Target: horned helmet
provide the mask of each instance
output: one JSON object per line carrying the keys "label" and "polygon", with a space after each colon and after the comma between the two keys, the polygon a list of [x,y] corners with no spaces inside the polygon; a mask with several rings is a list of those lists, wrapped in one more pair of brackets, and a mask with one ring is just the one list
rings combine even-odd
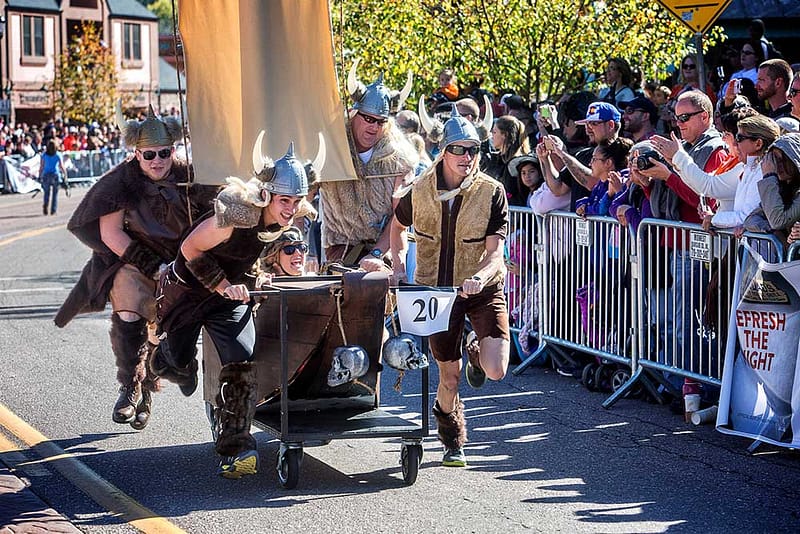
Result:
{"label": "horned helmet", "polygon": [[180,140],[182,136],[182,128],[180,122],[174,117],[160,118],[155,112],[152,105],[148,106],[148,111],[144,121],[132,120],[125,121],[121,107],[121,103],[117,101],[116,112],[117,125],[122,133],[123,144],[128,147],[140,149],[149,147],[166,146],[171,146]]}
{"label": "horned helmet", "polygon": [[396,113],[401,109],[411,90],[413,81],[412,72],[408,72],[406,84],[401,91],[390,90],[383,82],[383,73],[371,84],[366,86],[357,79],[356,70],[360,59],[356,59],[350,70],[347,81],[347,89],[354,103],[353,109],[372,115],[388,119],[390,115]]}
{"label": "horned helmet", "polygon": [[454,136],[457,130],[461,130],[463,134],[464,127],[463,123],[469,123],[474,131],[479,143],[488,139],[494,120],[491,103],[487,95],[484,94],[484,117],[479,121],[471,123],[465,118],[459,114],[456,103],[452,103],[450,118],[443,123],[441,120],[430,117],[427,112],[424,95],[420,97],[418,105],[418,114],[420,118],[420,122],[430,141],[438,144],[440,149],[455,141],[464,139],[456,139],[448,140],[448,134],[445,130],[452,119],[458,117],[460,125],[457,127],[455,123],[450,125],[450,137]]}

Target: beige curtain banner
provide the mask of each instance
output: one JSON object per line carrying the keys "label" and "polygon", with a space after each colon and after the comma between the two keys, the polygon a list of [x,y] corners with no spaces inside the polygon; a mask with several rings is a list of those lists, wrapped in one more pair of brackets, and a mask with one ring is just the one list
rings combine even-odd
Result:
{"label": "beige curtain banner", "polygon": [[318,132],[322,132],[327,146],[327,158],[322,173],[322,180],[347,180],[356,178],[345,131],[344,110],[337,88],[328,0],[179,0],[179,27],[186,59],[187,111],[196,181],[205,184],[221,184],[228,175],[246,179],[252,176],[252,149],[258,132],[263,129],[266,133],[262,149],[264,155],[277,159],[285,154],[290,141],[294,141],[296,154],[300,160],[314,159],[318,149]]}

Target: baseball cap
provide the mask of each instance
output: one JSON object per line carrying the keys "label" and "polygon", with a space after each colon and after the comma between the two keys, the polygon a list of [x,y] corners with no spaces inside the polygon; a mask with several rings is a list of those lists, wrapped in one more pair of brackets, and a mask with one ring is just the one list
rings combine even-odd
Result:
{"label": "baseball cap", "polygon": [[584,125],[589,122],[601,122],[612,121],[619,122],[621,118],[619,110],[612,104],[605,102],[594,102],[588,106],[585,119],[584,120],[576,121],[576,124],[582,124]]}
{"label": "baseball cap", "polygon": [[643,96],[636,96],[633,100],[622,102],[620,102],[619,107],[623,111],[629,107],[633,108],[635,110],[642,110],[654,117],[658,115],[658,109],[652,101]]}

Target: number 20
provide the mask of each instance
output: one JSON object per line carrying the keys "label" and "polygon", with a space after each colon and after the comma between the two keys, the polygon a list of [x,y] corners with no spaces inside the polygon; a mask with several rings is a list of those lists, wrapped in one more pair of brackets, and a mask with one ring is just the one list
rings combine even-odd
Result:
{"label": "number 20", "polygon": [[[424,299],[415,299],[412,304],[419,309],[413,321],[416,322],[426,322],[428,319],[433,320],[438,316],[438,299],[434,297],[430,297],[427,302],[427,307]],[[427,308],[427,314],[425,313]]]}

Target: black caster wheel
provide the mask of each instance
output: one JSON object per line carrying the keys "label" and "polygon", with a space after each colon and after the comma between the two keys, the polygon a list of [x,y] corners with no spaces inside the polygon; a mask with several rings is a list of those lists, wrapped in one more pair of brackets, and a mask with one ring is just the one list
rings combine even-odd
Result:
{"label": "black caster wheel", "polygon": [[611,392],[612,385],[611,381],[613,370],[611,366],[602,363],[597,369],[595,373],[595,386],[598,391],[605,392]]}
{"label": "black caster wheel", "polygon": [[302,458],[303,452],[301,448],[282,448],[278,455],[278,462],[277,469],[280,482],[283,487],[287,489],[293,489],[297,486],[299,479],[300,465]]}
{"label": "black caster wheel", "polygon": [[586,389],[590,391],[597,391],[597,385],[595,377],[596,372],[598,368],[598,363],[592,362],[584,366],[581,377],[581,382]]}
{"label": "black caster wheel", "polygon": [[419,468],[422,458],[423,450],[421,445],[409,445],[403,444],[401,448],[401,462],[403,479],[406,485],[413,485],[417,478]]}

